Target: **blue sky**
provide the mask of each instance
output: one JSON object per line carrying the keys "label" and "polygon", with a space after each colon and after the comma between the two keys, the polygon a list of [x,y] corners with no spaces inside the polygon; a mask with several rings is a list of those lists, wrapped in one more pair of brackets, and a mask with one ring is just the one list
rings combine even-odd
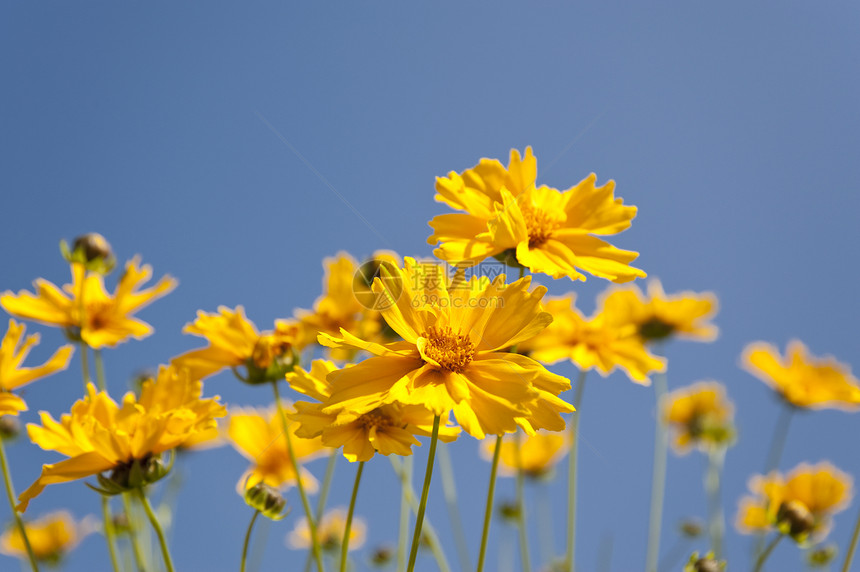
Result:
{"label": "blue sky", "polygon": [[[719,296],[721,337],[713,344],[674,343],[667,348],[671,389],[702,379],[720,379],[736,404],[740,441],[728,454],[723,498],[730,520],[749,476],[760,469],[779,407],[768,389],[737,366],[747,342],[802,340],[815,352],[857,365],[857,215],[860,205],[859,8],[851,2],[711,3],[453,3],[410,5],[391,3],[5,3],[0,10],[0,133],[2,205],[0,290],[29,288],[37,276],[63,283],[69,272],[57,255],[57,241],[95,230],[107,236],[122,260],[139,253],[156,271],[178,277],[180,288],[140,314],[158,333],[145,341],[126,343],[106,356],[110,386],[118,394],[131,374],[200,344],[180,331],[198,310],[241,304],[261,328],[312,304],[321,291],[322,259],[345,249],[358,259],[384,247],[405,255],[428,256],[429,219],[448,210],[432,200],[434,178],[531,144],[538,159],[538,182],[565,189],[595,171],[599,181],[616,180],[616,194],[640,209],[632,227],[612,242],[641,253],[636,265],[662,280],[667,291],[712,290]],[[595,570],[602,539],[613,539],[612,570],[640,570],[644,561],[654,405],[653,393],[616,374],[605,380],[591,376],[582,410],[579,565]],[[185,459],[174,543],[180,569],[235,569],[249,512],[232,489],[246,462],[233,450],[223,449]],[[796,416],[781,468],[827,459],[854,475],[860,474],[856,415],[823,410]],[[674,542],[673,524],[685,515],[705,513],[701,456],[670,457],[663,549]],[[469,543],[476,552],[488,464],[476,457],[479,444],[467,436],[452,447]],[[382,457],[369,464],[357,510],[370,521],[370,546],[395,538],[391,467]],[[81,394],[75,366],[68,372],[27,388],[31,422],[40,408],[59,416]],[[51,488],[31,506],[35,514],[66,505],[79,516],[98,510],[97,498],[79,483]],[[10,452],[18,491],[36,477],[39,464],[57,459],[21,441]],[[268,404],[270,395],[222,375],[205,386],[231,404]],[[538,278],[555,295],[576,291],[586,313],[606,284],[592,277],[585,284]],[[289,520],[271,526],[263,570],[292,569],[283,540]],[[68,560],[69,571],[107,565],[103,542],[92,536]],[[454,559],[439,483],[435,481],[429,511]],[[856,503],[838,518],[831,538],[844,548],[858,509]],[[728,556],[743,568],[750,542],[729,528]],[[346,504],[354,468],[339,466],[333,503]],[[786,543],[773,556],[774,567],[797,566],[798,551]],[[35,326],[44,336],[36,360],[62,341],[59,332]],[[496,524],[492,544],[513,536]],[[502,481],[498,498],[511,497],[513,483]],[[552,370],[573,377],[574,367],[561,364]],[[561,511],[555,546],[562,548]],[[563,470],[552,495],[562,495]],[[497,569],[494,548],[487,569]]]}

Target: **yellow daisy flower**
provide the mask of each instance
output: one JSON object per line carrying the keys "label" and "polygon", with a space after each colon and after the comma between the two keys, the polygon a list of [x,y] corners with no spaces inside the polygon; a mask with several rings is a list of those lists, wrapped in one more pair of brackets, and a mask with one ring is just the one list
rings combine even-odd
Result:
{"label": "yellow daisy flower", "polygon": [[[252,408],[231,408],[227,426],[227,436],[234,448],[251,462],[252,466],[244,473],[237,484],[237,488],[241,493],[257,484],[263,482],[281,491],[296,484],[296,474],[289,457],[288,448],[281,421],[276,408],[272,406],[265,411]],[[295,457],[298,462],[311,460],[326,453],[326,449],[319,438],[310,439],[292,438]],[[313,492],[317,489],[318,483],[311,473],[301,467],[302,486],[309,492]],[[294,422],[290,424],[290,433],[295,436],[299,425]],[[291,414],[291,409],[287,404],[286,411]]]}
{"label": "yellow daisy flower", "polygon": [[724,386],[717,382],[699,382],[690,386],[676,390],[667,395],[663,407],[663,415],[665,422],[675,430],[675,449],[681,454],[686,454],[693,445],[703,450],[719,446],[727,446],[734,439],[733,416],[733,406],[726,396]]}
{"label": "yellow daisy flower", "polygon": [[643,271],[629,266],[639,253],[618,249],[594,235],[614,235],[628,228],[637,211],[636,207],[623,205],[622,199],[614,197],[614,181],[598,187],[594,174],[564,192],[545,186],[535,187],[536,161],[529,147],[522,160],[517,150],[512,150],[509,166],[506,170],[498,161],[484,159],[475,167],[459,175],[453,172],[446,178],[436,178],[436,200],[466,212],[436,216],[429,224],[435,232],[427,239],[431,245],[442,243],[433,253],[443,260],[461,265],[474,265],[489,256],[495,256],[556,278],[566,276],[576,280],[586,280],[578,269],[615,282],[627,282],[646,275]]}
{"label": "yellow daisy flower", "polygon": [[553,317],[553,322],[536,336],[519,344],[518,350],[544,363],[553,364],[565,359],[573,361],[581,371],[597,370],[604,378],[617,368],[622,369],[632,381],[644,385],[650,385],[649,374],[665,370],[665,360],[650,354],[638,334],[635,325],[626,321],[626,315],[613,314],[613,308],[604,308],[589,318],[585,318],[575,306],[575,294],[569,294],[565,297],[548,300],[544,307]]}
{"label": "yellow daisy flower", "polygon": [[[315,360],[309,373],[299,368],[287,375],[287,380],[292,388],[319,401],[315,403],[299,401],[295,405],[297,413],[289,416],[299,424],[295,435],[305,439],[319,436],[325,446],[335,448],[343,447],[343,455],[351,462],[371,460],[375,453],[386,455],[394,454],[404,456],[412,454],[412,445],[421,445],[415,436],[431,436],[435,415],[421,404],[405,405],[396,402],[382,405],[366,413],[357,415],[347,411],[340,411],[327,413],[323,411],[331,392],[331,385],[325,380],[328,374],[339,369],[331,361]],[[447,443],[456,439],[460,431],[459,427],[448,427],[446,422],[440,422],[439,438]]]}
{"label": "yellow daisy flower", "polygon": [[342,330],[340,338],[321,334],[320,343],[333,347],[351,346],[365,350],[374,355],[358,364],[328,374],[332,389],[324,412],[344,410],[357,415],[367,413],[382,405],[397,402],[406,405],[422,404],[440,417],[452,411],[465,431],[479,439],[488,434],[501,434],[515,431],[519,423],[530,433],[537,429],[562,430],[566,424],[559,413],[573,411],[573,407],[556,396],[571,387],[569,380],[549,372],[533,359],[503,350],[535,335],[552,321],[551,315],[541,310],[540,301],[547,289],[541,285],[529,292],[530,276],[506,286],[503,275],[492,281],[474,277],[468,281],[449,280],[444,269],[433,264],[418,264],[414,259],[406,258],[405,267],[383,281],[376,278],[372,291],[389,296],[390,304],[382,312],[384,319],[404,340],[386,344],[370,343]]}
{"label": "yellow daisy flower", "polygon": [[742,365],[748,372],[760,379],[779,394],[790,404],[796,407],[816,409],[829,408],[849,410],[856,410],[860,404],[860,390],[857,379],[852,376],[849,366],[841,363],[830,357],[819,358],[809,355],[806,347],[799,340],[792,340],[788,345],[785,357],[780,356],[779,351],[772,345],[762,342],[751,343],[745,348],[742,359]]}
{"label": "yellow daisy flower", "polygon": [[[347,516],[347,511],[342,508],[335,508],[327,511],[317,525],[317,536],[323,550],[327,552],[339,552],[343,540]],[[307,549],[311,547],[311,536],[306,517],[298,520],[294,528],[287,536],[287,545],[293,549]],[[364,544],[366,535],[366,524],[360,517],[354,516],[351,525],[349,539],[349,551],[360,548]]]}
{"label": "yellow daisy flower", "polygon": [[651,280],[648,285],[648,292],[646,297],[637,286],[633,286],[609,290],[602,302],[602,307],[619,316],[619,320],[631,322],[637,326],[639,336],[646,342],[660,341],[672,337],[705,342],[715,340],[718,334],[718,328],[709,322],[718,310],[718,302],[716,296],[709,292],[699,293],[686,291],[675,295],[667,296],[658,280]]}
{"label": "yellow daisy flower", "polygon": [[22,398],[10,392],[37,379],[67,369],[73,350],[72,345],[65,345],[58,349],[43,365],[30,368],[20,366],[33,346],[39,343],[40,335],[36,334],[24,337],[26,329],[25,324],[19,324],[10,318],[7,331],[0,343],[0,415],[17,415],[21,411],[27,411],[27,406]]}
{"label": "yellow daisy flower", "polygon": [[[165,474],[159,464],[162,453],[176,448],[199,433],[208,431],[216,425],[216,418],[227,414],[217,397],[202,400],[202,383],[171,367],[162,367],[156,380],[145,382],[138,399],[132,391],[125,394],[120,407],[106,392],[97,392],[94,384],[88,384],[87,396],[73,405],[69,414],[64,414],[58,423],[46,412],[40,412],[42,425],[27,424],[30,440],[46,450],[54,450],[70,458],[55,464],[43,465],[40,477],[19,496],[18,510],[23,512],[29,504],[47,485],[67,482],[98,474],[103,487],[133,488],[146,483],[151,475],[156,480]],[[143,473],[144,483],[135,482],[135,476]],[[110,478],[99,474],[111,470]]]}
{"label": "yellow daisy flower", "polygon": [[80,338],[89,346],[94,348],[113,347],[131,337],[140,339],[152,334],[152,326],[132,316],[136,311],[168,293],[176,287],[177,281],[167,275],[149,289],[138,289],[150,279],[152,274],[151,266],[140,266],[140,258],[134,257],[126,266],[113,295],[108,294],[104,287],[103,276],[97,273],[87,273],[83,264],[71,264],[73,283],[65,285],[62,290],[50,282],[40,279],[35,281],[37,294],[21,291],[16,295],[8,291],[0,295],[0,305],[9,313],[17,317],[64,328],[72,338]]}
{"label": "yellow daisy flower", "polygon": [[[501,445],[499,461],[499,474],[503,476],[515,476],[521,467],[525,475],[534,479],[541,478],[549,474],[568,451],[570,447],[569,434],[557,432],[539,431],[532,435],[516,434],[510,437],[505,437]],[[489,440],[484,440],[481,445],[482,456],[486,459],[492,459],[495,443]]]}
{"label": "yellow daisy flower", "polygon": [[[25,531],[34,555],[37,560],[52,564],[56,564],[86,536],[97,530],[90,518],[77,522],[68,511],[57,511],[45,515],[35,520],[25,523]],[[18,527],[13,527],[6,530],[0,537],[0,553],[18,558],[22,560],[28,560],[28,555]]]}
{"label": "yellow daisy flower", "polygon": [[[323,294],[315,302],[312,310],[296,309],[295,315],[299,322],[300,332],[299,348],[317,343],[319,333],[337,335],[342,327],[363,339],[381,342],[388,341],[397,336],[385,324],[379,311],[379,297],[369,289],[381,264],[401,265],[399,257],[391,252],[380,251],[370,260],[360,265],[348,254],[341,252],[336,257],[324,259],[325,276],[323,282]],[[330,357],[339,361],[352,359],[357,350],[353,348],[328,348]]]}
{"label": "yellow daisy flower", "polygon": [[299,332],[298,327],[293,321],[275,320],[275,330],[260,333],[252,322],[245,318],[243,306],[237,306],[234,311],[221,305],[216,315],[199,311],[197,319],[183,328],[183,332],[206,338],[210,342],[208,347],[189,351],[170,360],[175,367],[188,369],[192,377],[202,379],[216,373],[225,368],[245,367],[247,371],[244,379],[250,383],[261,383],[281,379],[296,363],[295,347]]}
{"label": "yellow daisy flower", "polygon": [[776,471],[767,476],[757,475],[750,480],[749,487],[753,495],[745,497],[740,502],[736,525],[739,531],[746,534],[754,534],[776,529],[802,543],[811,536],[816,542],[822,540],[830,530],[833,515],[847,508],[853,495],[853,481],[851,476],[841,471],[828,462],[822,462],[816,465],[800,464],[785,477]]}

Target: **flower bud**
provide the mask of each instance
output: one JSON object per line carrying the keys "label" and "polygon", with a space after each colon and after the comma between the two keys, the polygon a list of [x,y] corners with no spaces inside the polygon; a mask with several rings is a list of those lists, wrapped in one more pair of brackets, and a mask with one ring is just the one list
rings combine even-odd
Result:
{"label": "flower bud", "polygon": [[704,557],[700,557],[698,552],[694,552],[687,563],[684,567],[683,572],[723,572],[726,567],[726,562],[715,559],[713,552],[707,553]]}
{"label": "flower bud", "polygon": [[391,562],[394,556],[394,551],[391,547],[383,545],[376,548],[372,553],[370,560],[371,564],[376,567],[385,567]]}
{"label": "flower bud", "polygon": [[825,546],[819,546],[809,551],[807,555],[807,561],[810,567],[815,568],[822,568],[827,566],[836,558],[838,550],[835,545],[830,544]]}
{"label": "flower bud", "polygon": [[639,325],[639,336],[647,342],[664,340],[673,334],[675,327],[671,324],[667,323],[655,317]]}
{"label": "flower bud", "polygon": [[244,499],[247,504],[269,519],[277,521],[285,517],[289,511],[284,512],[286,501],[277,489],[261,481],[245,491]]}
{"label": "flower bud", "polygon": [[518,503],[514,501],[501,502],[498,509],[501,517],[504,521],[511,522],[516,522],[520,517],[521,513],[521,509]]}
{"label": "flower bud", "polygon": [[702,535],[704,528],[703,523],[697,519],[691,518],[681,522],[679,529],[682,535],[688,538],[696,538]]}
{"label": "flower bud", "polygon": [[15,438],[20,432],[21,426],[17,416],[11,415],[0,416],[0,439],[5,440],[9,440]]}
{"label": "flower bud", "polygon": [[61,241],[60,248],[64,257],[68,262],[83,264],[87,270],[105,274],[109,273],[115,265],[115,259],[110,245],[104,237],[97,233],[88,233],[78,237],[74,240],[71,250],[65,241]]}
{"label": "flower bud", "polygon": [[785,501],[780,505],[776,516],[777,526],[783,534],[787,534],[796,539],[805,537],[812,531],[815,525],[815,518],[806,505],[798,501]]}

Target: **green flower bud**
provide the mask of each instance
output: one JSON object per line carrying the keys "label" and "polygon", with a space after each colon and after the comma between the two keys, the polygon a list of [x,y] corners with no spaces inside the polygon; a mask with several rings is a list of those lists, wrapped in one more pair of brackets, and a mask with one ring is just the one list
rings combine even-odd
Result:
{"label": "green flower bud", "polygon": [[11,415],[0,416],[0,439],[5,440],[10,440],[17,437],[20,432],[21,426],[20,422],[17,416]]}
{"label": "green flower bud", "polygon": [[64,258],[69,262],[83,264],[87,270],[103,274],[109,273],[115,265],[116,261],[109,243],[103,236],[97,233],[89,233],[76,237],[70,250],[65,240],[61,241],[60,248]]}
{"label": "green flower bud", "polygon": [[244,497],[246,504],[258,511],[264,516],[272,520],[277,521],[283,519],[290,511],[283,512],[286,506],[286,501],[277,489],[261,481],[245,491]]}

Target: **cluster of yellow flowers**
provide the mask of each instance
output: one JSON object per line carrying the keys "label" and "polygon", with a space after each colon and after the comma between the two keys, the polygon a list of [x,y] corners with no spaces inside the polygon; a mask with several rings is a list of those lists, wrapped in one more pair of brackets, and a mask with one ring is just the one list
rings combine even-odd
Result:
{"label": "cluster of yellow flowers", "polygon": [[[102,523],[114,571],[119,570],[116,542],[117,528],[109,498],[122,495],[137,568],[148,568],[151,556],[136,543],[144,512],[157,534],[165,567],[174,570],[166,539],[144,492],[170,472],[174,451],[228,441],[251,463],[236,488],[254,510],[241,559],[243,570],[252,526],[259,513],[275,520],[285,517],[285,492],[295,486],[305,514],[289,537],[290,547],[309,549],[308,562],[323,572],[326,553],[340,556],[340,570],[347,566],[348,552],[362,542],[365,526],[353,514],[364,464],[379,454],[390,456],[403,485],[403,500],[417,517],[407,565],[403,536],[399,557],[402,568],[413,570],[419,543],[427,541],[444,570],[446,559],[425,513],[437,446],[457,440],[463,432],[483,442],[482,451],[492,465],[478,569],[483,569],[496,472],[518,478],[517,506],[511,513],[519,526],[523,570],[530,569],[522,479],[548,480],[562,457],[569,455],[568,537],[563,569],[575,567],[576,479],[578,424],[586,373],[594,370],[604,377],[619,368],[635,383],[655,386],[658,409],[654,480],[646,571],[657,572],[667,429],[679,454],[698,449],[709,457],[709,556],[691,556],[689,570],[710,570],[723,565],[719,475],[726,450],[737,441],[733,405],[721,383],[706,380],[667,392],[662,344],[672,339],[715,340],[717,301],[713,293],[666,294],[658,280],[650,280],[646,292],[628,283],[647,274],[631,265],[639,253],[617,248],[600,237],[616,235],[629,227],[638,210],[616,197],[614,181],[598,186],[593,174],[565,191],[537,184],[537,162],[530,148],[511,151],[509,163],[483,158],[477,166],[436,179],[436,200],[460,212],[435,216],[430,222],[435,262],[380,251],[362,265],[344,252],[324,261],[323,291],[310,310],[297,309],[291,317],[275,320],[272,330],[259,331],[240,306],[200,312],[182,331],[205,339],[208,345],[177,355],[117,402],[109,395],[100,351],[154,331],[134,313],[177,287],[169,275],[145,288],[153,272],[136,257],[127,263],[112,295],[104,284],[115,262],[108,242],[98,234],[86,235],[63,249],[73,280],[61,288],[37,279],[35,292],[2,293],[0,306],[12,316],[63,329],[70,342],[37,368],[21,365],[39,335],[25,336],[25,327],[11,318],[0,348],[0,415],[10,419],[29,408],[15,389],[68,367],[76,343],[81,360],[84,394],[59,421],[42,411],[40,423],[26,426],[31,442],[65,459],[43,466],[39,477],[16,499],[0,441],[0,455],[15,524],[0,540],[0,551],[28,559],[34,571],[42,561],[56,562],[91,529],[63,513],[26,523],[19,517],[46,486],[92,477],[102,500]],[[799,466],[785,476],[777,471],[786,422],[762,474],[749,481],[753,497],[742,499],[736,525],[744,533],[776,532],[775,540],[756,553],[756,570],[785,535],[804,545],[824,539],[834,513],[849,505],[852,479],[827,462]],[[743,365],[781,395],[787,411],[828,407],[855,410],[860,406],[860,389],[847,367],[830,358],[812,358],[800,342],[793,341],[784,359],[770,344],[751,343],[743,354]],[[203,380],[228,368],[243,383],[272,388],[274,401],[268,409],[221,404],[220,397],[203,397]],[[578,281],[589,275],[612,281],[589,318],[579,311],[574,293],[546,299],[547,287],[532,283],[537,274]],[[358,466],[349,509],[324,511],[336,451]],[[409,457],[421,438],[430,438],[429,458],[419,501],[400,457]],[[573,362],[580,372],[571,404],[561,395],[572,389],[571,381],[546,367],[564,361]],[[493,256],[520,276],[480,276],[480,263]],[[319,455],[331,458],[323,483],[302,465]],[[295,403],[281,398],[282,384],[300,396]],[[320,491],[320,503],[314,511],[306,495]],[[90,353],[94,359],[97,385],[90,376]],[[462,569],[469,567],[469,555],[460,553]]]}

